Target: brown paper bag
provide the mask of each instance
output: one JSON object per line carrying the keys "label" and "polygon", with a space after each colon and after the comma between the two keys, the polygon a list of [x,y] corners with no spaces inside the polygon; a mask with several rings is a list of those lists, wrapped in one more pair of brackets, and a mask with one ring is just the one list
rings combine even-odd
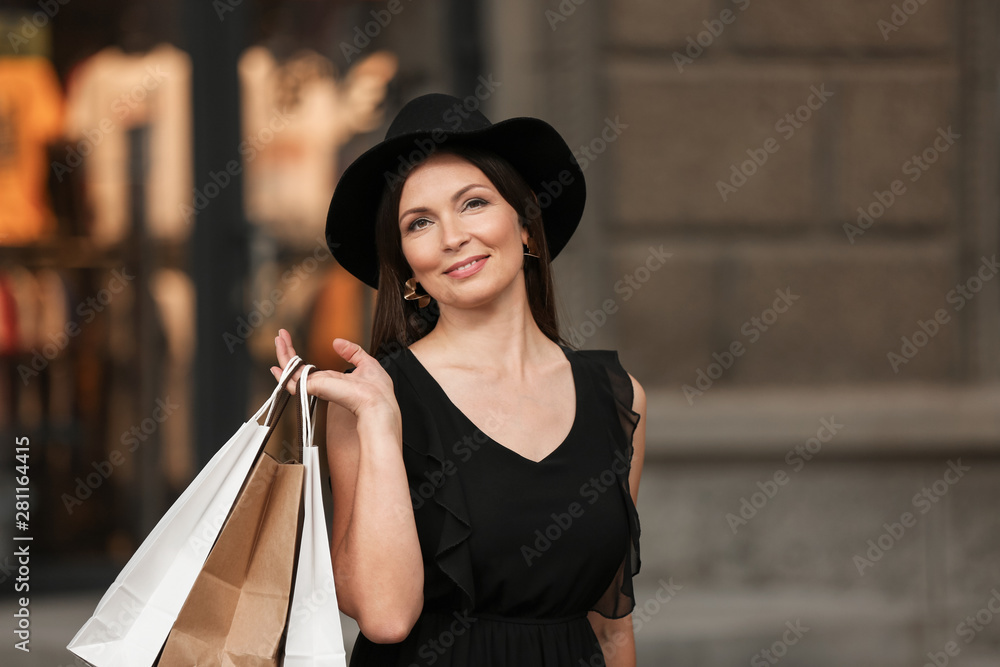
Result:
{"label": "brown paper bag", "polygon": [[269,667],[278,665],[280,645],[287,619],[294,569],[303,485],[303,466],[299,464],[280,464],[265,452],[261,454],[171,630],[158,663],[162,667]]}

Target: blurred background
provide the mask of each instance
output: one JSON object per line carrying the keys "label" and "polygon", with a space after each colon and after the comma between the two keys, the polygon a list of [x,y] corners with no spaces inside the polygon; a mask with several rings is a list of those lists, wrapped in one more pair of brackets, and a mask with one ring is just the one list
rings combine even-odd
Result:
{"label": "blurred background", "polygon": [[[345,368],[329,344],[337,336],[367,344],[374,293],[336,265],[323,240],[326,208],[342,168],[383,137],[389,121],[409,98],[435,90],[454,94],[495,121],[517,115],[541,116],[563,133],[585,170],[589,202],[581,228],[554,266],[562,330],[577,348],[614,348],[648,393],[647,453],[639,500],[642,564],[633,619],[640,665],[994,666],[1000,658],[1000,281],[997,276],[1000,8],[991,0],[688,0],[662,3],[643,0],[394,0],[383,2],[296,0],[41,0],[5,1],[0,12],[0,424],[3,436],[0,530],[4,617],[14,611],[15,441],[30,439],[31,654],[16,651],[12,633],[0,648],[3,665],[78,665],[65,647],[143,538],[205,462],[271,392],[274,336],[284,326],[305,358],[322,368]],[[345,616],[348,645],[358,630]]]}

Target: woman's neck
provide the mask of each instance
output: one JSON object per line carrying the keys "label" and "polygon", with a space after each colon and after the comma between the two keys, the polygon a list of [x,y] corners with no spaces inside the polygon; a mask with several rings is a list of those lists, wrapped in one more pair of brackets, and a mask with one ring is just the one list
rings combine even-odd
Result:
{"label": "woman's neck", "polygon": [[552,350],[545,349],[553,343],[540,329],[535,321],[528,303],[524,298],[505,304],[501,298],[481,308],[464,309],[441,306],[440,316],[433,330],[411,346],[434,364],[457,368],[496,369],[497,374],[509,379],[524,379],[526,367],[540,364],[551,355]]}

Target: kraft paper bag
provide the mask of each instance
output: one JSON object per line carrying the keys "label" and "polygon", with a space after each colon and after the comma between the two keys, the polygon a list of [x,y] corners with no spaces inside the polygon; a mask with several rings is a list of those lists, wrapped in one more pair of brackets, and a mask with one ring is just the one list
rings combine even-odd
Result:
{"label": "kraft paper bag", "polygon": [[[273,393],[250,420],[244,423],[213,457],[151,531],[99,602],[94,613],[66,647],[73,653],[94,667],[152,667],[156,659],[251,470],[273,427],[275,411],[280,414],[290,394],[284,390],[284,384],[303,362],[297,355],[288,362]],[[266,410],[266,426],[257,423]]]}
{"label": "kraft paper bag", "polygon": [[280,464],[265,452],[261,456],[179,614],[167,640],[159,663],[160,667],[261,667],[278,665],[280,645],[288,617],[303,487],[303,466],[297,463]]}

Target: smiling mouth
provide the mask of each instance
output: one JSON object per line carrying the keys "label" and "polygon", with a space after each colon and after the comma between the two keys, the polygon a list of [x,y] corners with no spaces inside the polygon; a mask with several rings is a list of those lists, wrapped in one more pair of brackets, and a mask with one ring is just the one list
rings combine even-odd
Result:
{"label": "smiling mouth", "polygon": [[488,258],[485,256],[481,256],[461,266],[456,267],[446,272],[446,274],[450,274],[465,271],[474,267],[478,264],[481,263]]}

